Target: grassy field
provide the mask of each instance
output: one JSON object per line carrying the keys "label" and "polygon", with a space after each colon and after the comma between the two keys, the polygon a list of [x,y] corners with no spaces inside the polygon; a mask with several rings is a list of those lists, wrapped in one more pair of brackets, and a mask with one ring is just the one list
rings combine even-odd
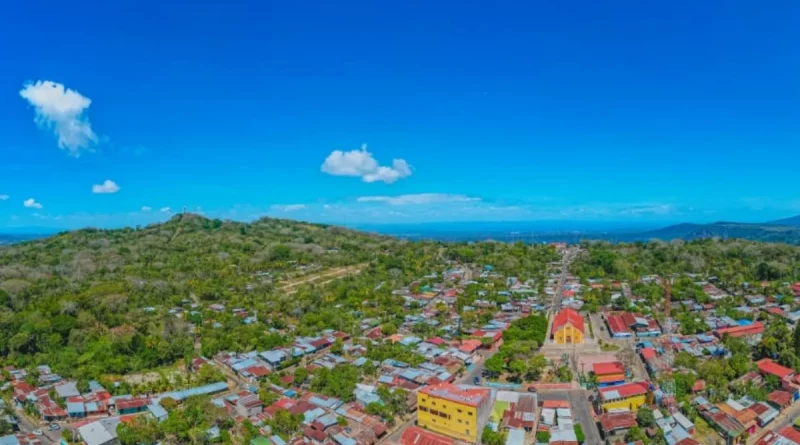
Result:
{"label": "grassy field", "polygon": [[493,406],[491,417],[494,420],[498,422],[502,419],[503,412],[509,408],[509,402],[503,401],[496,401]]}

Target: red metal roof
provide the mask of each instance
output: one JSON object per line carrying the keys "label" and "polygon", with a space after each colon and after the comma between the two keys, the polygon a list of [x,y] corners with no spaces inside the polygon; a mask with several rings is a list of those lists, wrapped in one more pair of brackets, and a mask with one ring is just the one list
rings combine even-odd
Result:
{"label": "red metal roof", "polygon": [[570,408],[570,405],[568,401],[552,400],[547,400],[543,401],[543,408],[549,408],[553,409],[564,408]]}
{"label": "red metal roof", "polygon": [[641,352],[642,357],[646,360],[650,360],[656,357],[656,352],[654,348],[643,348],[642,347]]}
{"label": "red metal roof", "polygon": [[800,431],[799,431],[791,426],[788,426],[780,430],[779,434],[789,440],[795,443],[800,443]]}
{"label": "red metal roof", "polygon": [[438,337],[434,337],[426,340],[426,342],[436,345],[436,346],[440,346],[446,342],[442,339]]}
{"label": "red metal roof", "polygon": [[309,426],[306,426],[303,431],[304,435],[309,438],[318,442],[324,442],[327,437],[326,433],[317,429],[313,428]]}
{"label": "red metal roof", "polygon": [[791,402],[792,396],[789,392],[780,390],[776,390],[768,394],[767,399],[770,402],[782,407],[788,406]]}
{"label": "red metal roof", "polygon": [[584,331],[584,321],[582,317],[578,312],[573,309],[568,308],[560,311],[555,317],[553,323],[552,331],[555,332],[559,330],[562,327],[569,323],[577,329],[583,333]]}
{"label": "red metal roof", "polygon": [[630,331],[625,324],[621,316],[617,315],[608,315],[607,318],[609,329],[612,333],[625,333]]}
{"label": "red metal roof", "polygon": [[626,398],[635,396],[645,394],[649,391],[650,383],[647,381],[643,381],[639,382],[633,382],[611,387],[603,388],[598,389],[603,400],[614,398],[614,399],[618,398],[612,396],[613,393],[617,393],[620,397],[619,398]]}
{"label": "red metal roof", "polygon": [[621,318],[624,323],[626,327],[630,327],[636,324],[637,324],[635,317],[632,313],[628,312],[624,312],[623,314],[622,312]]}
{"label": "red metal roof", "polygon": [[402,445],[455,445],[455,440],[448,437],[431,432],[415,426],[410,426],[404,430],[401,436],[399,443]]}
{"label": "red metal roof", "polygon": [[462,342],[461,346],[459,348],[460,351],[467,353],[471,353],[478,349],[482,346],[482,342],[480,340],[470,339]]}
{"label": "red metal roof", "polygon": [[616,362],[595,363],[592,365],[593,371],[596,375],[601,376],[612,374],[624,374],[625,370],[624,366],[622,363],[615,361]]}
{"label": "red metal roof", "polygon": [[427,386],[419,392],[429,396],[447,400],[464,405],[476,407],[488,399],[491,391],[487,388],[482,388],[478,389],[447,383],[440,383],[440,384]]}
{"label": "red metal roof", "polygon": [[143,407],[151,403],[151,399],[134,399],[130,400],[116,400],[116,409],[121,410],[139,408]]}
{"label": "red metal roof", "polygon": [[770,359],[767,358],[760,360],[756,363],[760,372],[764,374],[768,374],[776,376],[781,379],[787,378],[794,374],[793,370],[776,363]]}
{"label": "red metal roof", "polygon": [[764,325],[760,322],[756,322],[749,325],[743,326],[737,326],[719,329],[715,331],[718,337],[722,338],[721,337],[726,334],[733,337],[739,337],[760,334],[764,332]]}
{"label": "red metal roof", "polygon": [[637,425],[637,421],[633,412],[626,412],[622,413],[606,413],[600,416],[600,422],[602,429],[606,432],[611,432],[615,430],[632,428]]}

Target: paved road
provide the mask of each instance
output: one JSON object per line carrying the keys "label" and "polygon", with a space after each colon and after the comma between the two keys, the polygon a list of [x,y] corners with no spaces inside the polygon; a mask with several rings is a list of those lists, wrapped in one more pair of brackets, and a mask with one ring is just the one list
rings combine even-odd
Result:
{"label": "paved road", "polygon": [[588,399],[590,392],[585,390],[577,389],[566,391],[541,391],[537,394],[539,402],[550,400],[554,400],[569,401],[573,415],[574,421],[582,426],[585,437],[584,445],[593,445],[603,443],[593,415],[591,405]]}
{"label": "paved road", "polygon": [[[792,425],[794,420],[800,417],[800,403],[795,403],[777,417],[775,421],[767,426],[768,430],[777,432],[787,426]],[[759,434],[750,436],[747,441],[748,444],[756,443],[767,431],[763,431]]]}
{"label": "paved road", "polygon": [[571,250],[567,250],[562,258],[561,272],[557,286],[555,290],[555,293],[551,310],[556,313],[560,310],[561,306],[561,301],[563,297],[564,286],[567,273],[568,275],[569,264],[572,258]]}
{"label": "paved road", "polygon": [[44,445],[55,445],[60,443],[61,432],[57,431],[53,432],[47,431],[46,427],[41,428],[38,424],[33,423],[24,413],[22,410],[17,410],[17,416],[21,433],[29,434],[36,429],[41,429],[44,435],[39,437]]}

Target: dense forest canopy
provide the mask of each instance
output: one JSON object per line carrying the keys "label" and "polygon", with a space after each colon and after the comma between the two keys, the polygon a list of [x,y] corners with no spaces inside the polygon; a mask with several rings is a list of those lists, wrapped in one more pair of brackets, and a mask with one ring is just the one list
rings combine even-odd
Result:
{"label": "dense forest canopy", "polygon": [[659,241],[639,242],[630,244],[584,243],[589,252],[572,265],[572,272],[582,277],[595,278],[635,279],[648,274],[683,274],[687,273],[718,277],[721,281],[739,284],[747,282],[774,281],[797,281],[800,277],[800,246],[762,243],[739,240],[725,240],[703,239],[691,241],[676,240],[668,243]]}
{"label": "dense forest canopy", "polygon": [[[412,242],[330,226],[266,218],[250,223],[214,220],[186,213],[160,225],[114,230],[87,229],[0,248],[0,356],[5,363],[28,367],[46,363],[61,375],[85,378],[157,368],[198,354],[209,356],[223,350],[246,351],[288,345],[296,335],[316,335],[325,328],[360,334],[360,318],[374,317],[387,326],[403,324],[403,299],[391,290],[410,285],[420,287],[441,281],[441,272],[451,263],[490,264],[503,275],[542,281],[548,262],[559,259],[553,247],[489,242],[448,244],[437,242]],[[304,283],[305,277],[347,270],[333,278]],[[230,310],[243,307],[254,320],[247,325]],[[458,299],[460,307],[473,302],[478,296],[469,291]],[[226,306],[224,311],[208,310],[214,303]],[[424,280],[434,272],[440,278]],[[502,296],[488,296],[502,303]]]}

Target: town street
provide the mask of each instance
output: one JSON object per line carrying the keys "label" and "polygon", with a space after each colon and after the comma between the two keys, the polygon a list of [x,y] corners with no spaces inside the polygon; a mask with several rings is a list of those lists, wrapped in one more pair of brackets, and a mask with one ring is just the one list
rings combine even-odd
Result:
{"label": "town street", "polygon": [[29,434],[38,429],[42,430],[43,435],[38,437],[44,445],[55,445],[60,443],[60,439],[61,431],[53,431],[55,432],[48,431],[46,426],[41,428],[30,420],[24,412],[23,410],[17,410],[17,418],[19,423],[20,433]]}
{"label": "town street", "polygon": [[592,411],[591,405],[588,399],[590,392],[586,390],[577,389],[565,391],[563,390],[551,391],[541,391],[537,394],[539,402],[556,400],[561,401],[569,401],[575,423],[580,424],[584,432],[585,438],[584,445],[596,445],[602,442]]}

